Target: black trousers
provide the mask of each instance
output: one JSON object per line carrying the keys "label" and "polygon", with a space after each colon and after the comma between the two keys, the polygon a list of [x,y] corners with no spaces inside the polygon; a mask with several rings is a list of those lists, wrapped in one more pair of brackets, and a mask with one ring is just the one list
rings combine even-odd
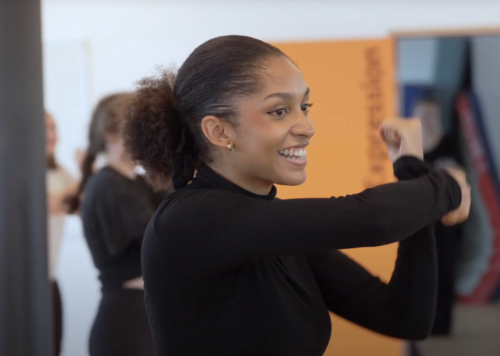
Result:
{"label": "black trousers", "polygon": [[445,227],[440,223],[436,223],[435,230],[437,252],[438,274],[438,290],[435,323],[431,334],[437,336],[446,336],[452,334],[453,318],[453,310],[456,299],[455,292],[456,266],[458,245],[460,241],[461,230],[461,226],[451,227]]}
{"label": "black trousers", "polygon": [[62,305],[62,301],[59,288],[57,282],[51,282],[52,296],[53,324],[54,346],[54,355],[59,356],[61,352],[62,335],[62,331],[63,322],[62,318],[63,316]]}
{"label": "black trousers", "polygon": [[152,336],[144,304],[144,293],[142,290],[130,289],[120,289],[116,290],[103,292],[97,315],[92,328],[90,337],[89,346],[90,356],[154,356],[155,354]]}

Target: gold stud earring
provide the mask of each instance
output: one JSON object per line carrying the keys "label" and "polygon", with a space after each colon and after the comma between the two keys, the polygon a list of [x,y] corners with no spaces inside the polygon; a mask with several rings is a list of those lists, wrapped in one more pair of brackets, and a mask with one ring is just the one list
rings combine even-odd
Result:
{"label": "gold stud earring", "polygon": [[229,143],[227,146],[229,151],[232,151],[232,145]]}

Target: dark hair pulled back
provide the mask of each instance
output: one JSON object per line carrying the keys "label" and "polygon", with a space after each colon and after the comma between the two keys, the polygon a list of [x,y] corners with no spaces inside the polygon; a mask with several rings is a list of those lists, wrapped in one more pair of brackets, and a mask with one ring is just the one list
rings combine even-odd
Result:
{"label": "dark hair pulled back", "polygon": [[94,109],[91,120],[88,135],[88,146],[83,160],[81,169],[82,175],[76,195],[71,197],[67,201],[69,208],[69,212],[73,213],[78,210],[80,203],[80,198],[86,183],[93,173],[95,160],[99,154],[106,151],[106,134],[113,134],[117,135],[122,133],[122,128],[124,121],[125,114],[128,110],[128,106],[131,104],[134,94],[130,93],[117,93],[105,97],[100,100]]}
{"label": "dark hair pulled back", "polygon": [[247,36],[225,36],[212,39],[202,44],[194,50],[175,74],[173,70],[163,70],[156,76],[144,78],[138,82],[137,94],[127,115],[123,131],[126,148],[131,159],[143,167],[152,182],[158,187],[168,186],[171,178],[175,190],[184,187],[193,177],[197,164],[210,161],[210,148],[201,128],[201,121],[205,116],[212,115],[236,125],[238,116],[235,107],[235,99],[253,94],[260,89],[261,71],[268,60],[274,57],[288,58],[281,50],[265,42]]}

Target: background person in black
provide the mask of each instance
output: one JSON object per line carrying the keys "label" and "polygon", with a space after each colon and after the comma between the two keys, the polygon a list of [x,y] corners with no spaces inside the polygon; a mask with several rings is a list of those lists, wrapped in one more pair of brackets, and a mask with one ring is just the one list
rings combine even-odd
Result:
{"label": "background person in black", "polygon": [[[458,251],[458,247],[462,233],[462,225],[452,226],[445,226],[438,222],[435,227],[438,268],[438,290],[436,316],[432,334],[436,336],[447,336],[452,333],[453,321],[453,310],[455,302],[456,266]],[[424,150],[424,159],[432,165],[444,167],[449,166],[463,170],[463,162],[460,152],[457,132],[445,134],[441,118],[439,106],[430,93],[426,93],[416,104],[414,108],[414,116],[420,119],[422,123]]]}
{"label": "background person in black", "polygon": [[[396,161],[396,173],[401,179],[420,178],[370,189],[362,193],[341,198],[277,200],[274,184],[297,185],[305,181],[306,148],[315,131],[309,116],[309,89],[300,71],[288,57],[275,47],[255,39],[241,36],[226,36],[213,39],[198,47],[188,58],[175,76],[169,72],[142,81],[125,126],[125,142],[130,155],[158,182],[172,177],[177,191],[162,202],[146,231],[142,258],[146,297],[146,306],[158,356],[203,355],[231,356],[258,355],[314,356],[323,354],[331,335],[329,310],[357,324],[383,334],[406,339],[423,339],[430,333],[434,314],[436,274],[433,223],[457,207],[443,219],[448,225],[463,220],[468,214],[469,192],[465,177],[450,169],[455,178],[443,171],[430,171],[423,162],[421,131],[418,120],[395,120],[385,123],[382,133],[389,145],[391,157]],[[395,271],[389,284],[383,283],[337,249],[387,244],[401,240]]]}
{"label": "background person in black", "polygon": [[[144,298],[140,256],[143,233],[159,202],[161,197],[154,192],[143,178],[135,173],[136,165],[123,158],[123,141],[120,131],[124,108],[130,103],[133,94],[115,94],[107,97],[100,101],[93,114],[89,135],[89,144],[83,164],[83,177],[78,195],[73,201],[72,210],[80,209],[85,236],[95,265],[99,272],[99,278],[102,284],[102,296],[96,318],[91,331],[89,346],[91,356],[143,356],[154,355],[153,341],[144,306]],[[107,165],[93,175],[95,157],[101,153],[105,153]],[[79,201],[83,191],[83,199],[79,208]]]}

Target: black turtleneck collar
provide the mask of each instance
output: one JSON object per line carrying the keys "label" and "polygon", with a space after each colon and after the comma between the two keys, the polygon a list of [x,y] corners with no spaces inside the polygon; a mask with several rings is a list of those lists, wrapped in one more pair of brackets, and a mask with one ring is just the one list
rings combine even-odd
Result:
{"label": "black turtleneck collar", "polygon": [[272,189],[268,195],[261,195],[255,194],[246,190],[239,186],[227,180],[215,172],[209,167],[205,164],[202,164],[199,168],[195,179],[193,180],[193,184],[198,185],[204,188],[219,189],[230,191],[236,193],[243,194],[251,197],[263,199],[268,200],[272,200],[276,197],[277,191],[276,187],[273,185]]}

